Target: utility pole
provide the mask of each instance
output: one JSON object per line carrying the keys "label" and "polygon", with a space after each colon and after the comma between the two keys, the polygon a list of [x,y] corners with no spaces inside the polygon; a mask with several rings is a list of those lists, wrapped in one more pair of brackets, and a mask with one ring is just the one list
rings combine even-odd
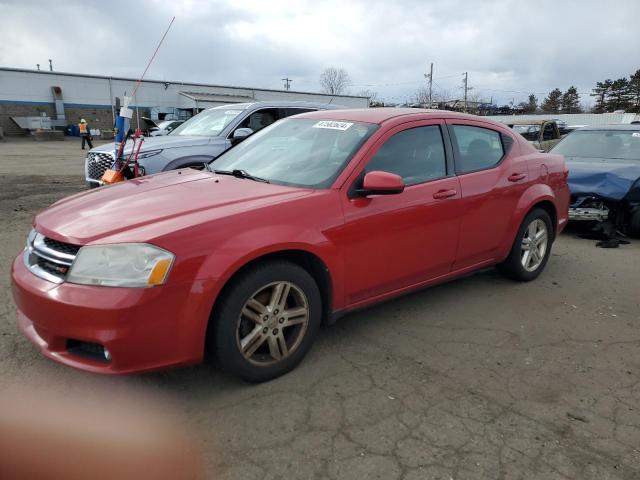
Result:
{"label": "utility pole", "polygon": [[432,108],[432,95],[433,75],[433,61],[430,65],[429,84],[429,108]]}
{"label": "utility pole", "polygon": [[463,80],[464,86],[464,111],[466,114],[467,110],[467,104],[468,84],[468,72],[464,72],[464,82]]}
{"label": "utility pole", "polygon": [[52,59],[48,59],[49,63],[49,67],[50,71],[53,71],[52,64]]}
{"label": "utility pole", "polygon": [[286,78],[282,78],[282,81],[285,82],[284,85],[285,90],[289,91],[290,89],[290,85],[292,81],[292,79]]}
{"label": "utility pole", "polygon": [[425,78],[429,79],[428,80],[428,90],[429,92],[428,97],[429,105],[428,103],[428,108],[432,108],[432,94],[433,74],[433,61],[430,65],[430,73],[428,74],[424,74]]}

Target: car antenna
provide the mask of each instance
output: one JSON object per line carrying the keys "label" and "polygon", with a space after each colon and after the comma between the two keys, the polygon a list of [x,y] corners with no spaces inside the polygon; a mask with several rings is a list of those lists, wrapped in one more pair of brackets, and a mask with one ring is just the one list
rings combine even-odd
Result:
{"label": "car antenna", "polygon": [[[147,64],[142,74],[136,83],[130,97],[124,96],[123,101],[123,105],[116,120],[115,130],[116,134],[114,137],[115,143],[115,148],[114,169],[124,149],[124,141],[126,144],[127,133],[129,130],[129,125],[133,112],[129,107],[129,103],[132,98],[137,98],[136,94],[139,87],[150,66],[155,58],[158,51],[169,31],[175,19],[174,15]],[[135,132],[139,135],[139,125]],[[118,142],[121,144],[118,149]],[[136,107],[137,109],[137,100]]]}

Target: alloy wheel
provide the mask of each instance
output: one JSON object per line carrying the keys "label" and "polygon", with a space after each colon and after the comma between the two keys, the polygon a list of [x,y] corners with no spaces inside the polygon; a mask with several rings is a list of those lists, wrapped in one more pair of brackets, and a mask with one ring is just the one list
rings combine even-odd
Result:
{"label": "alloy wheel", "polygon": [[521,244],[521,263],[525,271],[532,272],[538,269],[543,262],[547,250],[548,242],[548,230],[544,221],[538,218],[530,223],[524,233]]}
{"label": "alloy wheel", "polygon": [[290,355],[298,348],[304,337],[308,326],[310,317],[309,306],[306,296],[300,288],[291,282],[281,281],[268,284],[256,291],[245,303],[240,312],[236,334],[237,343],[241,353],[251,363],[261,366],[266,366],[282,360]]}

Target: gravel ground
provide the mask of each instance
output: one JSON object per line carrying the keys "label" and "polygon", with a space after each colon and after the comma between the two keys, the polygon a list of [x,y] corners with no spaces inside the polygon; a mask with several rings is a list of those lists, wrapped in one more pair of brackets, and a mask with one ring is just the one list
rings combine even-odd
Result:
{"label": "gravel ground", "polygon": [[140,376],[118,377],[96,376],[60,366],[44,358],[17,332],[9,282],[9,267],[14,256],[21,250],[33,215],[57,199],[83,189],[82,154],[77,141],[45,143],[18,141],[0,142],[0,306],[0,392],[16,384],[33,386],[33,392],[56,392],[71,398],[89,390],[108,399],[130,389],[141,389],[168,404],[190,430],[198,454],[204,458],[209,478],[422,479],[640,479],[640,240],[618,249],[601,249],[569,232],[559,236],[546,271],[538,280],[527,284],[512,283],[489,270],[355,313],[322,330],[314,348],[299,368],[282,378],[262,385],[247,385],[205,365]]}

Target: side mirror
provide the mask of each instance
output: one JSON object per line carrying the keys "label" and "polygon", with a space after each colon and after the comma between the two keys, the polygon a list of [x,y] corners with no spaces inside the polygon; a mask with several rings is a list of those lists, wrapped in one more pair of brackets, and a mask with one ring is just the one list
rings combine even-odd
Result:
{"label": "side mirror", "polygon": [[249,136],[254,133],[252,129],[250,128],[239,128],[234,131],[232,138],[236,143],[245,139]]}
{"label": "side mirror", "polygon": [[389,172],[381,171],[372,171],[365,174],[363,181],[363,187],[358,192],[361,196],[378,195],[385,195],[398,194],[404,192],[405,184],[400,176]]}

